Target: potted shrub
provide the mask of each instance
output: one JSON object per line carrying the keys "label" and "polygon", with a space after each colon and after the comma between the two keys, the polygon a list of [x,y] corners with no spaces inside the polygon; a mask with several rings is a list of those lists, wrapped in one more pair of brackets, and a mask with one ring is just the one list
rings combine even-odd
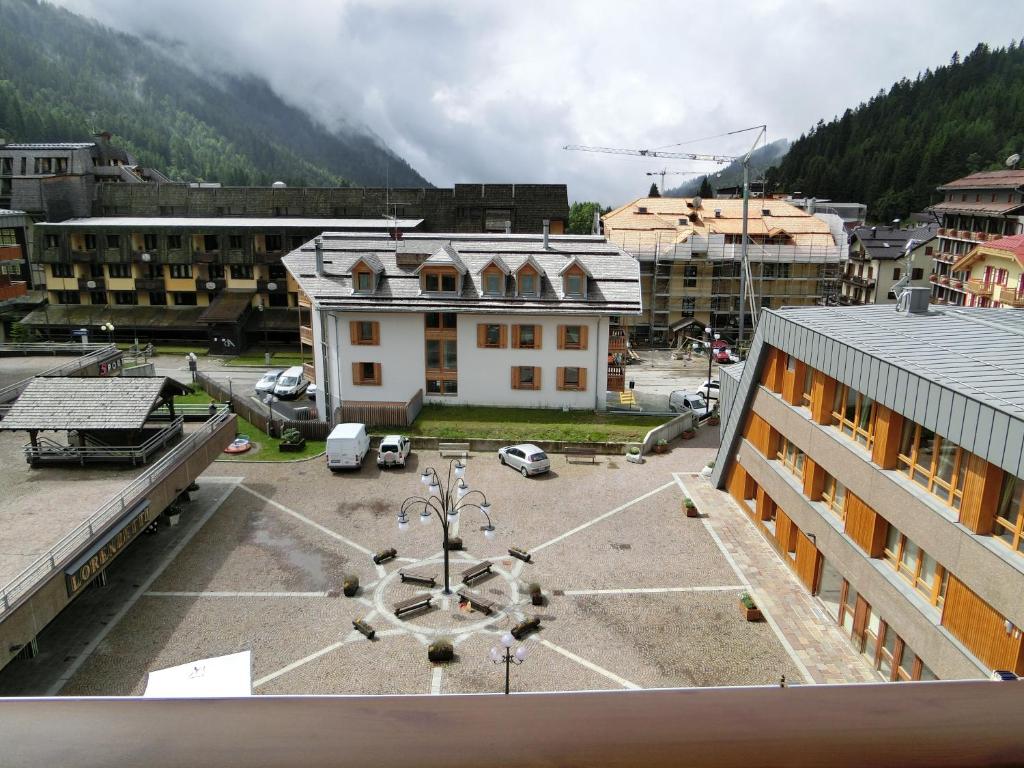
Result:
{"label": "potted shrub", "polygon": [[639,446],[629,446],[627,450],[626,457],[627,461],[639,464],[645,462],[641,455]]}
{"label": "potted shrub", "polygon": [[739,603],[740,608],[748,622],[754,622],[763,620],[762,613],[751,596],[748,592],[744,592],[740,596]]}
{"label": "potted shrub", "polygon": [[708,462],[704,468],[700,472],[701,476],[705,477],[709,477],[712,475],[715,464],[714,460]]}
{"label": "potted shrub", "polygon": [[282,431],[281,436],[281,442],[278,449],[282,452],[298,452],[304,449],[305,445],[305,439],[297,428],[290,428]]}
{"label": "potted shrub", "polygon": [[176,504],[172,504],[166,509],[165,513],[169,526],[175,526],[179,524],[180,516],[183,508]]}
{"label": "potted shrub", "polygon": [[696,435],[696,431],[694,429],[690,428],[681,433],[681,438],[685,440],[693,439]]}
{"label": "potted shrub", "polygon": [[531,582],[528,586],[527,590],[530,595],[532,605],[537,606],[543,606],[543,596],[541,588],[539,584],[535,582]]}
{"label": "potted shrub", "polygon": [[359,579],[357,575],[353,574],[346,574],[343,579],[343,594],[347,597],[354,597],[357,593],[359,589]]}
{"label": "potted shrub", "polygon": [[719,410],[716,404],[716,406],[709,415],[707,420],[707,424],[711,426],[716,426],[720,424]]}
{"label": "potted shrub", "polygon": [[683,501],[683,506],[687,517],[691,517],[694,518],[699,517],[699,513],[694,502],[691,498],[687,497]]}
{"label": "potted shrub", "polygon": [[451,640],[447,638],[438,638],[429,644],[428,649],[428,660],[433,663],[451,662],[454,657],[454,648]]}
{"label": "potted shrub", "polygon": [[665,439],[659,439],[654,446],[654,452],[660,454],[666,453],[668,450],[668,441]]}

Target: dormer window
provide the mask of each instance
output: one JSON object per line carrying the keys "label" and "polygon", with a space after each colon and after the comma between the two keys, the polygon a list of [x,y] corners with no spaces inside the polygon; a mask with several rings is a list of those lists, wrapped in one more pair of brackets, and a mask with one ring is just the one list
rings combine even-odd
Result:
{"label": "dormer window", "polygon": [[367,271],[361,271],[356,274],[356,290],[360,292],[368,292],[372,290],[372,274]]}
{"label": "dormer window", "polygon": [[499,296],[504,294],[504,276],[500,271],[496,270],[493,272],[484,274],[484,292],[486,295]]}
{"label": "dormer window", "polygon": [[457,271],[446,269],[436,269],[434,270],[424,270],[422,274],[423,278],[422,289],[425,292],[438,293],[457,293],[458,277]]}
{"label": "dormer window", "polygon": [[565,282],[565,293],[569,296],[583,296],[583,280],[582,276],[575,274],[566,275]]}
{"label": "dormer window", "polygon": [[587,294],[589,272],[581,261],[574,258],[560,270],[563,294],[566,298],[586,298]]}
{"label": "dormer window", "polygon": [[536,275],[527,273],[519,275],[519,295],[536,295],[536,281],[537,277]]}

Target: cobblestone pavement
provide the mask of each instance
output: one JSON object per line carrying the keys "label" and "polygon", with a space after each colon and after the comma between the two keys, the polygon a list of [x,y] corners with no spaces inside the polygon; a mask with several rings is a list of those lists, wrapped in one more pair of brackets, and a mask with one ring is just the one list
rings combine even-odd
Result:
{"label": "cobblestone pavement", "polygon": [[[141,694],[148,671],[245,649],[252,650],[254,692],[264,694],[496,692],[504,685],[504,670],[491,662],[487,651],[521,618],[539,616],[542,629],[522,641],[531,655],[512,671],[512,690],[588,690],[614,688],[776,684],[782,675],[792,682],[862,680],[842,650],[818,639],[838,630],[811,611],[790,622],[776,606],[795,599],[788,569],[773,573],[757,554],[748,561],[752,574],[736,574],[731,546],[769,546],[761,540],[740,541],[726,509],[704,520],[687,519],[682,511],[683,483],[711,509],[712,488],[694,488],[697,472],[713,454],[712,436],[702,436],[637,466],[616,457],[599,457],[597,465],[571,464],[556,455],[549,477],[524,479],[485,453],[471,456],[465,479],[488,495],[499,536],[491,542],[479,530],[482,519],[464,511],[454,526],[467,550],[450,554],[453,588],[467,565],[486,559],[494,562],[493,574],[473,583],[472,590],[499,605],[493,616],[470,610],[436,588],[400,582],[398,570],[413,567],[442,576],[441,530],[437,519],[399,531],[394,516],[404,497],[422,492],[418,474],[427,464],[442,467],[438,454],[420,452],[405,470],[382,473],[369,463],[356,473],[331,475],[320,460],[280,465],[215,464],[199,482],[228,489],[227,498],[174,554],[165,569],[135,583],[136,593],[68,671],[62,694]],[[762,624],[743,621],[736,601],[748,581],[774,620]],[[424,591],[432,594],[431,608],[399,619],[393,615],[393,603]],[[457,659],[450,664],[430,665],[425,646],[441,636],[453,640]],[[362,589],[354,599],[340,595],[343,575],[358,575]],[[538,581],[547,597],[542,607],[531,607],[526,584]],[[378,632],[372,642],[351,628],[354,618],[365,618]],[[371,561],[371,553],[394,545],[399,558],[378,566]],[[506,554],[512,544],[532,551],[535,561],[528,565]]]}

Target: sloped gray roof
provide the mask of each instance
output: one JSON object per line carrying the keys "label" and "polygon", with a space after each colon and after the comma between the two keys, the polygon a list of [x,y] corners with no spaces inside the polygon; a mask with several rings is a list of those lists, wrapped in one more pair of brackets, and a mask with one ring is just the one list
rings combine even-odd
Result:
{"label": "sloped gray roof", "polygon": [[870,258],[880,260],[895,260],[903,257],[905,248],[909,240],[915,240],[915,248],[920,246],[936,237],[938,232],[938,224],[931,224],[915,229],[891,229],[883,227],[857,227],[854,231],[854,237],[863,244],[865,251]]}
{"label": "sloped gray roof", "polygon": [[12,405],[9,412],[0,423],[0,430],[137,430],[143,426],[161,395],[185,394],[188,390],[185,386],[169,378],[115,377],[109,378],[55,377],[51,378],[35,378]]}
{"label": "sloped gray roof", "polygon": [[[413,312],[436,311],[486,313],[640,314],[641,308],[639,265],[629,254],[598,236],[551,236],[546,250],[541,235],[441,235],[422,233],[407,234],[400,240],[372,233],[324,233],[324,274],[315,275],[315,254],[312,242],[292,252],[282,260],[302,289],[319,308],[352,311],[394,311]],[[539,297],[485,296],[480,271],[497,256],[513,274],[530,258],[542,273]],[[417,269],[423,261],[447,245],[467,268],[459,295],[421,293]],[[384,268],[379,282],[373,294],[354,294],[348,267],[356,257],[374,254]],[[592,275],[586,297],[563,297],[561,280],[555,276],[574,258]]]}

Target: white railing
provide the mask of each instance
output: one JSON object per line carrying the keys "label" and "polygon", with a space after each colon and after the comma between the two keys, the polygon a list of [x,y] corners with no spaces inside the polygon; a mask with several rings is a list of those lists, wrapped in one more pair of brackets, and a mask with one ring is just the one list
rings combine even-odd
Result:
{"label": "white railing", "polygon": [[182,460],[226,423],[233,416],[226,407],[222,408],[198,430],[188,436],[165,456],[138,477],[88,519],[66,535],[62,539],[6,585],[0,588],[0,622],[4,619],[18,601],[47,579],[95,536],[128,510],[132,503],[173,471]]}

